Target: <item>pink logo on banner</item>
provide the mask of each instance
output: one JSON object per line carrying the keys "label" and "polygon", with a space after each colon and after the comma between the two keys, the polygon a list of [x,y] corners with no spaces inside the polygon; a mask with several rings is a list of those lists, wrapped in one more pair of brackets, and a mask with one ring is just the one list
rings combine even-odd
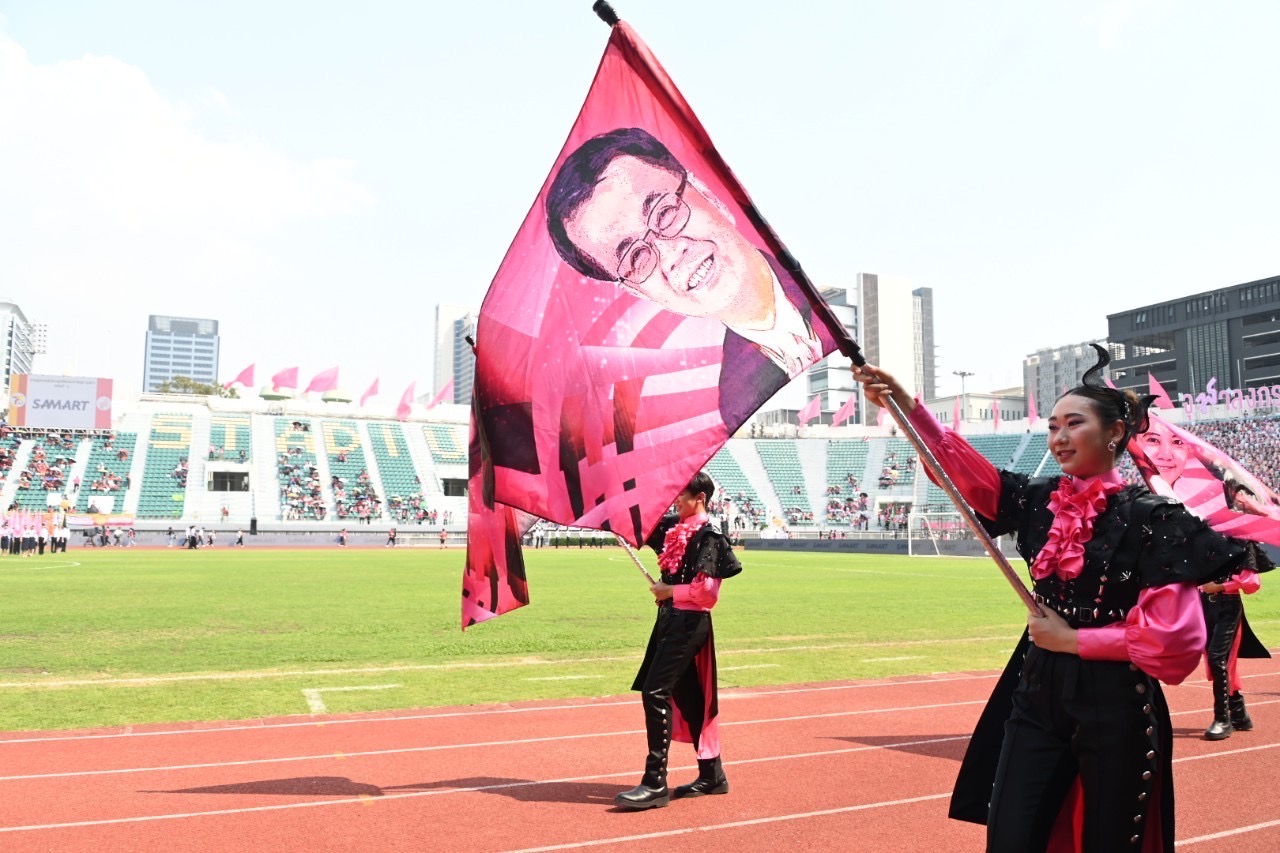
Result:
{"label": "pink logo on banner", "polygon": [[610,531],[638,546],[686,483],[761,404],[824,355],[846,334],[759,214],[676,87],[627,23],[616,24],[576,123],[488,289],[477,324],[469,502],[468,554],[463,586],[463,627],[528,603],[519,541],[533,518]]}
{"label": "pink logo on banner", "polygon": [[1148,432],[1132,437],[1129,447],[1141,476],[1152,491],[1178,500],[1215,530],[1227,536],[1280,545],[1280,497],[1228,455],[1195,435],[1153,415]]}

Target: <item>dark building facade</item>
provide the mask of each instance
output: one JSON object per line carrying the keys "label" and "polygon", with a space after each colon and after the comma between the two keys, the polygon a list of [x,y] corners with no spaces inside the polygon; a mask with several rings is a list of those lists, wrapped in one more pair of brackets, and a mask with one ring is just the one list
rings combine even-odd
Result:
{"label": "dark building facade", "polygon": [[1280,275],[1142,307],[1108,316],[1112,379],[1118,388],[1133,388],[1143,394],[1148,387],[1148,373],[1153,374],[1176,403],[1178,394],[1201,394],[1212,379],[1218,392],[1225,388],[1246,389],[1280,384]]}

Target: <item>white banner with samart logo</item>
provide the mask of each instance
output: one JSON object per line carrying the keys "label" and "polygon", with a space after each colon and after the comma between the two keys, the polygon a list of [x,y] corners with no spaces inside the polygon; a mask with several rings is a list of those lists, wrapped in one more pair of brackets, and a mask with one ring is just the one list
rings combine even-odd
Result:
{"label": "white banner with samart logo", "polygon": [[11,381],[8,421],[11,426],[62,429],[110,429],[112,412],[112,380],[104,378],[14,374]]}

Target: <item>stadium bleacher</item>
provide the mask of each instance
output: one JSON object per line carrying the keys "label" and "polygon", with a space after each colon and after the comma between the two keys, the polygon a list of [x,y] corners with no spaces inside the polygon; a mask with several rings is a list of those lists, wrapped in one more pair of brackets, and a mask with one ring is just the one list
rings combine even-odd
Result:
{"label": "stadium bleacher", "polygon": [[286,520],[323,520],[328,515],[319,478],[316,453],[311,420],[307,418],[276,417],[274,424],[276,438],[277,466],[281,517]]}
{"label": "stadium bleacher", "polygon": [[423,425],[423,433],[435,461],[444,464],[467,464],[466,442],[462,440],[456,427],[434,424]]}
{"label": "stadium bleacher", "polygon": [[246,415],[220,413],[210,416],[210,459],[222,459],[247,462],[252,460],[252,446],[251,419]]}
{"label": "stadium bleacher", "polygon": [[359,430],[354,422],[325,420],[321,424],[335,499],[335,515],[338,520],[380,518],[382,513],[382,498],[376,493],[369,470]]}
{"label": "stadium bleacher", "polygon": [[192,443],[192,414],[158,414],[152,417],[152,429],[148,440],[137,513],[139,519],[180,519],[183,514]]}
{"label": "stadium bleacher", "polygon": [[788,524],[810,524],[814,522],[814,515],[803,470],[797,453],[795,440],[757,440],[754,445],[773,485]]}
{"label": "stadium bleacher", "polygon": [[423,493],[419,475],[416,471],[401,424],[381,423],[369,423],[369,436],[374,458],[386,493],[387,510],[399,522],[405,523],[415,520],[422,503]]}
{"label": "stadium bleacher", "polygon": [[717,486],[716,501],[731,501],[736,508],[737,516],[752,526],[763,522],[766,514],[765,505],[727,446],[716,453],[707,463],[706,470]]}
{"label": "stadium bleacher", "polygon": [[[108,498],[114,511],[119,511],[122,507],[129,488],[129,475],[137,437],[135,433],[118,432],[110,436],[100,436],[92,439],[90,452],[75,505],[76,511],[86,511],[95,506],[101,511],[106,511]],[[116,477],[121,484],[119,489],[110,489],[105,486]]]}

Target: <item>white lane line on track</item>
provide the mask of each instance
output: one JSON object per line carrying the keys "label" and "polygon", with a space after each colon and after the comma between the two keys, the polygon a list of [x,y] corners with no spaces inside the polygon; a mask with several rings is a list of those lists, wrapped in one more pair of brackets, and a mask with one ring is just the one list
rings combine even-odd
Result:
{"label": "white lane line on track", "polygon": [[[0,776],[0,782],[27,781],[35,779],[113,775],[198,769],[332,759],[336,756],[331,753],[230,761],[99,770],[67,771],[52,773]],[[451,750],[499,747],[580,739],[631,736],[644,733],[644,729],[629,729],[604,732],[595,732],[494,741],[395,748],[342,753],[342,760],[380,755],[435,752]],[[720,725],[737,727],[889,713],[898,714],[915,711],[931,711],[986,703],[982,700],[966,702],[870,709],[726,722]],[[968,735],[947,739],[967,739]]]}
{"label": "white lane line on track", "polygon": [[1202,842],[1216,840],[1270,828],[1280,826],[1280,819],[1237,828],[1187,839],[1179,839],[1176,846],[1181,847]]}
{"label": "white lane line on track", "polygon": [[[401,798],[495,791],[606,779],[634,777],[634,768],[616,773],[513,782],[489,785],[454,788],[440,788],[424,791],[383,794],[378,797],[360,797],[197,812],[175,813],[47,824],[0,827],[0,833],[146,822],[150,821],[249,813],[357,803],[367,805]],[[828,756],[871,751],[877,751],[965,739],[961,737],[954,737],[869,746],[850,747],[834,750],[758,758],[732,762],[729,766]],[[693,766],[670,768],[676,772],[693,769]],[[895,804],[887,803],[848,808],[866,808]],[[926,800],[950,795],[929,795]]]}
{"label": "white lane line on track", "polygon": [[508,853],[546,853],[556,851],[685,835],[696,833],[763,825],[785,821],[798,820],[842,814],[860,811],[921,803],[950,797],[951,793],[945,793],[822,810],[761,818],[635,835],[617,837],[508,851]]}
{"label": "white lane line on track", "polygon": [[[58,829],[229,815],[348,804],[372,805],[384,801],[413,797],[505,790],[606,779],[634,777],[634,768],[622,772],[542,780],[531,780],[491,785],[385,794],[379,797],[359,797],[196,812],[188,812],[46,824],[0,827],[0,833]],[[731,762],[729,766],[824,757],[862,752],[908,748],[914,746],[967,740],[968,736],[949,737],[812,752],[762,757]],[[677,831],[686,832],[748,825],[876,808],[881,808],[949,797],[950,792],[916,798],[850,806],[832,810],[776,816],[741,823],[725,824]],[[651,836],[629,836],[554,847],[534,848],[510,853],[532,853],[536,850],[568,849],[573,846],[593,846]],[[1280,821],[1244,827],[1179,843],[1192,843],[1270,827]],[[1222,757],[1232,754],[1228,751],[1213,753],[1207,757]],[[672,767],[673,771],[679,772],[693,767]],[[1174,759],[1178,763],[1188,759]]]}
{"label": "white lane line on track", "polygon": [[[510,668],[524,666],[576,665],[581,663],[636,661],[636,654],[568,659],[518,658],[492,662],[432,664],[290,671],[253,671],[154,676],[108,679],[80,679],[53,681],[0,682],[0,690],[9,689],[122,686],[145,686],[175,682],[255,680],[279,678],[423,671],[439,671]],[[720,657],[867,648],[974,643],[1008,640],[1008,635],[954,639],[934,639],[893,642],[869,642],[739,649],[727,648],[717,650]]]}
{"label": "white lane line on track", "polygon": [[[145,731],[131,731],[82,735],[59,735],[25,738],[0,739],[0,747],[15,744],[162,736],[173,736],[245,731],[262,731],[286,728],[405,722],[433,719],[481,716],[496,714],[523,714],[553,711],[574,711],[599,708],[633,706],[636,700],[630,699],[611,702],[541,706],[525,708],[483,708],[475,710],[439,712],[407,715],[289,722],[188,729]],[[933,685],[963,681],[994,680],[999,673],[980,673],[978,674],[891,682],[887,681],[866,682],[808,687],[790,687],[771,689],[748,689],[724,693],[719,698],[741,700],[779,695],[829,692],[898,686]]]}

